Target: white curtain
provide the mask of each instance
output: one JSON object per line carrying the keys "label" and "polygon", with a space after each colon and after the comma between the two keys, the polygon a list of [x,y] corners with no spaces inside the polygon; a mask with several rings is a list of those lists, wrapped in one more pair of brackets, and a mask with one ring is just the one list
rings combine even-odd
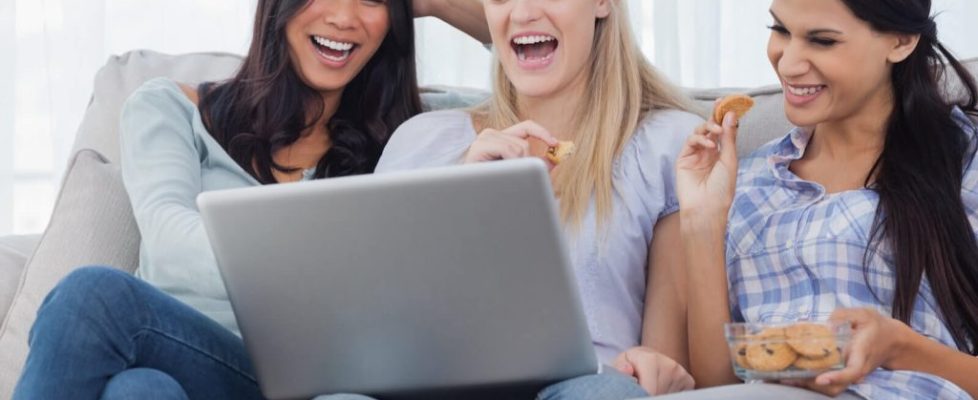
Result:
{"label": "white curtain", "polygon": [[[140,47],[168,53],[219,51],[242,53],[247,49],[256,0],[0,0],[0,234],[41,232],[47,222],[72,142],[90,95],[95,73],[109,56]],[[769,0],[628,0],[634,28],[645,54],[670,78],[685,87],[747,87],[777,83],[765,56]],[[417,22],[420,81],[425,85],[454,85],[488,89],[490,54],[479,44],[436,20],[426,19]],[[943,40],[962,58],[978,56],[978,0],[935,0],[935,9],[944,12],[939,18]]]}

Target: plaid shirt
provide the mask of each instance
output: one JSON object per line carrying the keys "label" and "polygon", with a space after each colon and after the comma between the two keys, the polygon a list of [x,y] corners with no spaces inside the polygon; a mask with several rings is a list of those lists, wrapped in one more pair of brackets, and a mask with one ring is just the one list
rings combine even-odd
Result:
{"label": "plaid shirt", "polygon": [[[886,243],[867,254],[868,238],[878,204],[877,192],[865,189],[828,194],[821,185],[800,179],[789,170],[790,163],[801,158],[812,135],[812,130],[797,128],[783,138],[765,145],[741,163],[736,196],[732,207],[728,231],[727,254],[732,316],[736,322],[787,322],[803,320],[826,320],[837,308],[870,308],[891,316],[891,303],[877,299],[892,299],[895,287],[892,253]],[[879,369],[867,377],[864,383],[852,386],[850,390],[863,397],[875,399],[971,399],[969,395],[951,382],[929,374]],[[952,348],[956,346],[942,318],[929,284],[925,278],[915,305],[911,326],[915,331]],[[962,197],[971,225],[978,228],[978,163],[969,162],[964,177]],[[964,113],[956,109],[952,116],[973,140],[977,129]],[[864,276],[864,260],[868,260],[868,268]]]}

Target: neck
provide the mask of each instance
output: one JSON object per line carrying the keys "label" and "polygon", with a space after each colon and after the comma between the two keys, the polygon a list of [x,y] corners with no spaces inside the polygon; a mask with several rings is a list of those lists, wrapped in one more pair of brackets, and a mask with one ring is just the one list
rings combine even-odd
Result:
{"label": "neck", "polygon": [[842,160],[851,160],[862,155],[872,155],[875,159],[882,151],[885,143],[888,121],[893,112],[894,100],[892,90],[887,89],[881,91],[864,103],[865,105],[849,116],[841,119],[819,123],[815,129],[815,134],[806,153],[825,156],[831,159]]}
{"label": "neck", "polygon": [[[328,123],[338,111],[343,92],[341,89],[337,91],[323,92],[321,95],[323,108],[320,117],[306,130],[300,136],[304,138],[308,136],[323,136],[328,137]],[[321,111],[310,108],[309,113],[313,115],[317,114]]]}
{"label": "neck", "polygon": [[585,93],[585,86],[582,81],[580,84],[571,85],[556,93],[545,96],[535,97],[517,95],[517,105],[519,112],[519,117],[523,120],[531,120],[544,127],[555,137],[562,140],[573,140],[576,135],[575,129],[578,121],[577,114],[580,109]]}

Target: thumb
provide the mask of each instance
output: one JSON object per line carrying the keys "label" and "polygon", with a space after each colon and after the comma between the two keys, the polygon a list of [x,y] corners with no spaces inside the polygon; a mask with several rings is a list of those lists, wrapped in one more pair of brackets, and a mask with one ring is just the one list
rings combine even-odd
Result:
{"label": "thumb", "polygon": [[722,123],[722,133],[720,137],[721,147],[721,152],[720,156],[724,163],[736,168],[737,162],[737,148],[736,144],[739,127],[735,112],[728,112],[725,116]]}

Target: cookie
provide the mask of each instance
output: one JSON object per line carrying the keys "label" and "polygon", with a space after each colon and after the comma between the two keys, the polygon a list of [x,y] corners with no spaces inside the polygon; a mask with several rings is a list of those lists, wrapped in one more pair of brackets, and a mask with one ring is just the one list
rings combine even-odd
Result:
{"label": "cookie", "polygon": [[816,357],[800,356],[793,364],[793,366],[800,369],[811,370],[824,370],[839,366],[842,360],[841,351],[837,348],[829,350],[826,350],[822,357]]}
{"label": "cookie", "polygon": [[734,349],[734,360],[736,364],[742,368],[747,369],[753,369],[747,359],[747,347],[748,347],[746,343],[741,343],[736,345]]}
{"label": "cookie", "polygon": [[754,105],[754,100],[749,96],[741,94],[736,94],[723,97],[715,105],[713,116],[714,121],[718,123],[722,123],[724,117],[728,112],[733,111],[736,115],[736,120],[739,121]]}
{"label": "cookie", "polygon": [[546,159],[555,165],[559,165],[561,162],[574,153],[576,147],[574,143],[569,141],[559,141],[557,146],[549,147],[545,155]]}
{"label": "cookie", "polygon": [[755,336],[757,342],[748,345],[746,351],[746,360],[753,370],[760,372],[774,372],[784,370],[790,366],[797,360],[798,354],[788,345],[784,341],[786,337],[784,329],[778,328],[771,328],[763,331]]}
{"label": "cookie", "polygon": [[787,338],[787,344],[796,352],[803,357],[818,358],[824,357],[830,352],[837,349],[836,342],[832,330],[826,325],[811,323],[799,323],[785,328],[785,334]]}

